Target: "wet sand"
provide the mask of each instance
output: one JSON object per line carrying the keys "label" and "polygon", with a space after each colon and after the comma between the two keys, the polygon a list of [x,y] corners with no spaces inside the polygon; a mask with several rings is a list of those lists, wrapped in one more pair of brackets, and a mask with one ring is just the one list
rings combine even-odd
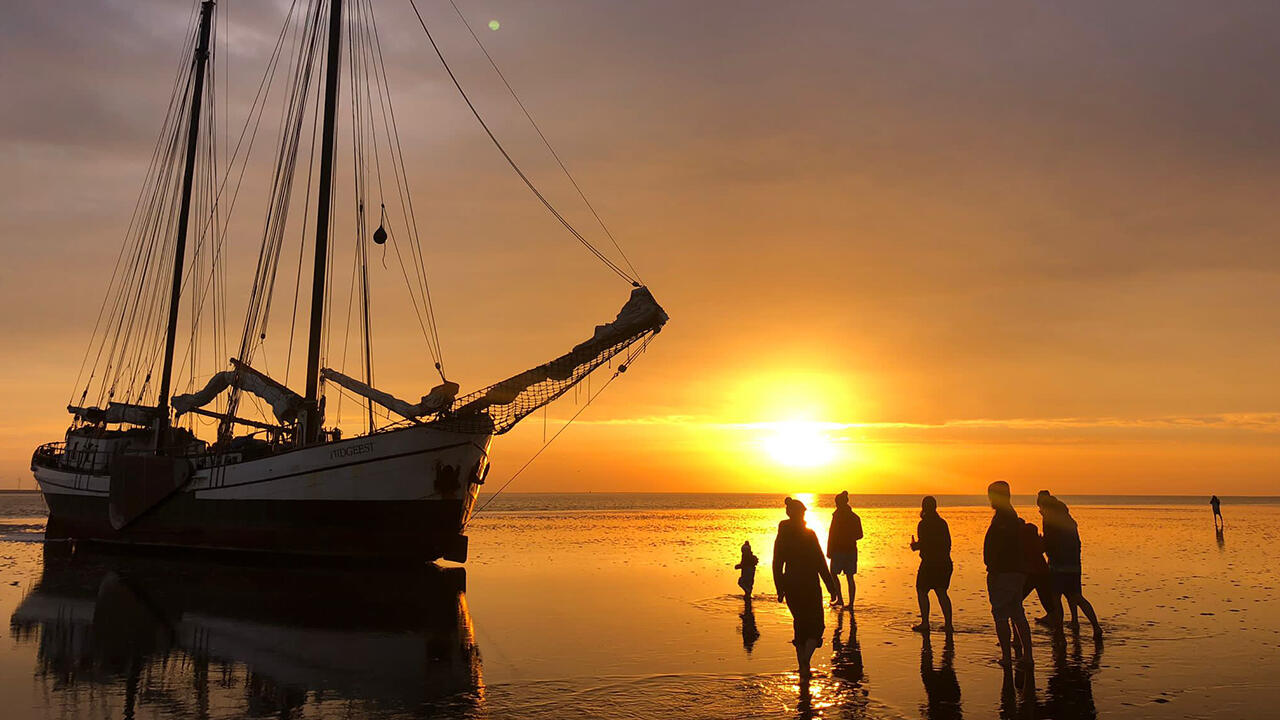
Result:
{"label": "wet sand", "polygon": [[[888,718],[1145,718],[1266,717],[1280,700],[1273,660],[1280,648],[1280,573],[1270,555],[1280,538],[1280,504],[1226,505],[1227,531],[1217,539],[1206,504],[1072,505],[1084,540],[1085,591],[1102,617],[1106,638],[1097,645],[1087,627],[1058,641],[1037,628],[1034,677],[1024,683],[1001,670],[987,607],[980,547],[989,509],[941,505],[954,537],[956,632],[951,644],[936,630],[928,643],[910,628],[915,621],[915,555],[906,548],[918,518],[896,499],[853,500],[868,536],[860,545],[857,606],[853,613],[828,612],[826,635],[807,694],[795,675],[789,616],[775,600],[768,567],[773,530],[783,513],[765,498],[662,496],[516,496],[504,498],[470,527],[472,557],[464,570],[371,573],[327,568],[242,568],[184,559],[45,553],[38,497],[0,496],[0,612],[11,621],[7,640],[0,644],[0,704],[8,718],[121,717],[129,707],[138,718],[275,716],[309,718],[349,717],[714,718],[769,717]],[[736,587],[737,546],[749,538],[762,562],[749,610]],[[824,540],[829,510],[811,505],[810,520]],[[1033,506],[1019,503],[1022,516],[1039,520]]]}

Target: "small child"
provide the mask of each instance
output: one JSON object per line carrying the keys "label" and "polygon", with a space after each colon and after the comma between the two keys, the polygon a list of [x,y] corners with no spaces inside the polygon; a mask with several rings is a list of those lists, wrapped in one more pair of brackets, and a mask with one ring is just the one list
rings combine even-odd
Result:
{"label": "small child", "polygon": [[738,584],[743,591],[745,599],[750,599],[754,584],[755,571],[759,561],[757,556],[753,554],[749,541],[745,541],[741,547],[741,559],[739,563],[733,567],[742,571],[738,580]]}

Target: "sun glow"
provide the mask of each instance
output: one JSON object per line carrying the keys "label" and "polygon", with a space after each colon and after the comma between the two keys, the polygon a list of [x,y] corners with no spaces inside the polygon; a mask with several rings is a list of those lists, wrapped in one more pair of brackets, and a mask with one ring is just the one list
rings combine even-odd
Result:
{"label": "sun glow", "polygon": [[810,468],[826,465],[835,459],[837,454],[836,440],[830,436],[824,423],[801,420],[790,420],[767,425],[771,432],[762,439],[762,448],[777,462],[786,466],[798,468]]}

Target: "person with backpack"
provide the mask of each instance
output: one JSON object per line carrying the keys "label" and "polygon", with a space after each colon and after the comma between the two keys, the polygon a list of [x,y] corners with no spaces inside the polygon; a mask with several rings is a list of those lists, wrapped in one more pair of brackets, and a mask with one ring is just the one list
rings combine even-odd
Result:
{"label": "person with backpack", "polygon": [[1027,577],[1022,549],[1023,521],[1012,506],[1010,486],[1005,481],[995,481],[988,486],[988,498],[994,513],[984,539],[983,556],[987,571],[987,586],[991,609],[1001,650],[1001,665],[1011,667],[1015,640],[1018,659],[1028,667],[1032,666],[1030,628],[1022,605],[1023,591]]}

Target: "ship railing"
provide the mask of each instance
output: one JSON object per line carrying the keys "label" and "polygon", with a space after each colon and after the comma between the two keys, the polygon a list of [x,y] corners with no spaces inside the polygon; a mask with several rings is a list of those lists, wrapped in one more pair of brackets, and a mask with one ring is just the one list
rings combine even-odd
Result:
{"label": "ship railing", "polygon": [[48,467],[55,467],[61,464],[65,455],[66,445],[64,441],[46,443],[37,447],[33,454],[32,464],[37,464]]}

